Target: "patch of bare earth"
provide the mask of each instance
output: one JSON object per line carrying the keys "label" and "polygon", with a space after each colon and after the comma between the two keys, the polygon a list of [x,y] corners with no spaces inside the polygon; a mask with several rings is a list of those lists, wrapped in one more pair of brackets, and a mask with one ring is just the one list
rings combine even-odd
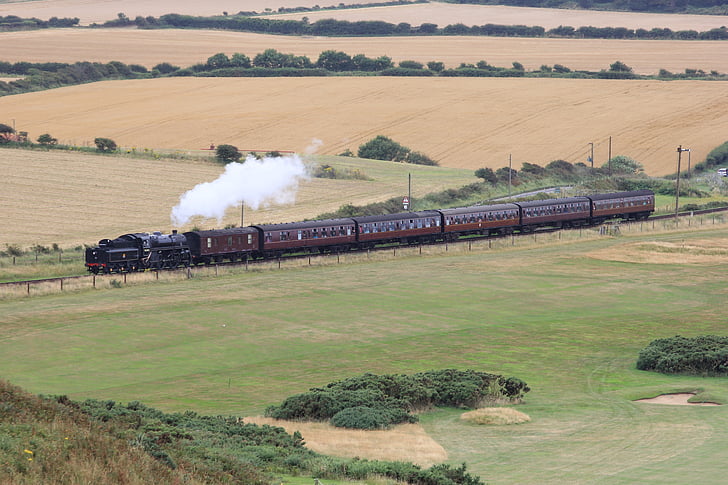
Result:
{"label": "patch of bare earth", "polygon": [[590,257],[603,260],[655,264],[705,264],[710,265],[728,263],[728,241],[721,239],[711,239],[699,240],[691,239],[689,243],[663,241],[639,242],[617,245],[601,250],[590,253]]}
{"label": "patch of bare earth", "polygon": [[664,394],[653,398],[641,399],[634,401],[637,402],[671,405],[683,405],[706,406],[719,406],[719,403],[709,402],[689,402],[688,400],[696,395],[692,393],[675,393],[673,394]]}
{"label": "patch of bare earth", "polygon": [[388,430],[351,430],[334,427],[325,423],[284,421],[263,417],[246,417],[243,422],[282,427],[289,433],[300,431],[308,448],[323,454],[350,458],[357,457],[375,460],[406,461],[425,467],[444,462],[447,458],[447,453],[442,446],[429,437],[422,427],[416,424],[408,424],[400,425]]}

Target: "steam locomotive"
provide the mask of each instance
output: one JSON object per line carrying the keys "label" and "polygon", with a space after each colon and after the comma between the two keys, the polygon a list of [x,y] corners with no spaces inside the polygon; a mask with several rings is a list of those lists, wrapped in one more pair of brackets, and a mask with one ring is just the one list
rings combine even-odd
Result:
{"label": "steam locomotive", "polygon": [[176,230],[167,235],[159,232],[126,234],[114,239],[102,239],[98,246],[86,250],[86,268],[93,273],[115,273],[179,268],[194,265],[280,257],[289,254],[340,252],[375,248],[384,245],[403,245],[452,241],[467,236],[477,235],[490,236],[532,232],[545,229],[593,226],[611,219],[640,220],[648,218],[654,211],[654,192],[647,190],[633,191],[544,200],[380,215],[274,224],[262,224],[244,227],[186,232],[180,235]]}

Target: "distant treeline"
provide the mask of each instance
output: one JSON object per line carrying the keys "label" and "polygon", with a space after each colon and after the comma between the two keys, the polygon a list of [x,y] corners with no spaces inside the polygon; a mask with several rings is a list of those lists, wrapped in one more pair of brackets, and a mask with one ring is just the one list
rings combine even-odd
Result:
{"label": "distant treeline", "polygon": [[22,76],[22,78],[10,82],[0,81],[0,96],[48,89],[97,81],[113,79],[130,79],[147,77],[152,76],[146,67],[139,65],[129,65],[116,61],[107,63],[87,62],[79,62],[71,64],[63,63],[32,63],[26,62],[10,63],[0,61],[0,73],[10,75]]}
{"label": "distant treeline", "polygon": [[440,0],[446,3],[463,4],[496,5],[503,5],[525,7],[558,8],[573,9],[575,4],[582,9],[606,10],[611,11],[655,12],[666,13],[685,13],[718,14],[728,13],[728,6],[724,0],[594,0],[547,0]]}
{"label": "distant treeline", "polygon": [[634,73],[630,67],[619,61],[600,71],[575,71],[563,65],[542,65],[538,70],[526,71],[521,63],[513,62],[511,67],[496,67],[482,60],[474,64],[463,63],[456,68],[446,69],[443,62],[431,61],[426,64],[410,60],[400,61],[397,65],[388,57],[369,58],[361,54],[351,56],[343,52],[330,50],[322,52],[315,62],[305,56],[298,56],[279,52],[274,49],[268,49],[252,58],[238,52],[229,57],[223,53],[216,54],[203,63],[184,68],[165,62],[156,65],[150,70],[144,66],[113,61],[107,63],[89,62],[79,62],[71,64],[54,62],[42,63],[19,62],[13,63],[0,61],[0,75],[20,77],[12,81],[0,81],[0,96],[16,94],[104,80],[191,76],[206,77],[258,77],[359,76],[523,77],[573,78],[588,79],[654,79],[667,80],[682,79],[727,80],[728,75],[714,71],[708,72],[698,69],[687,68],[684,73],[672,73],[662,68],[657,76],[643,76]]}
{"label": "distant treeline", "polygon": [[480,26],[468,26],[461,23],[448,25],[441,28],[436,24],[424,23],[418,26],[413,26],[408,23],[395,24],[382,21],[351,21],[331,19],[324,19],[311,23],[307,20],[285,20],[267,19],[257,16],[236,15],[204,17],[176,14],[167,14],[158,18],[138,16],[133,20],[120,13],[119,18],[103,23],[102,27],[136,26],[142,28],[178,28],[217,29],[272,34],[330,36],[402,36],[423,35],[462,36],[539,37],[611,39],[710,40],[728,40],[728,30],[725,26],[702,32],[691,30],[674,31],[668,28],[634,29],[619,27],[597,27],[587,26],[576,28],[568,26],[561,26],[548,30],[539,26],[484,24]]}
{"label": "distant treeline", "polygon": [[26,30],[59,27],[71,27],[77,25],[79,22],[79,18],[62,18],[52,17],[47,21],[42,20],[35,18],[22,18],[14,15],[4,16],[0,16],[0,31],[7,31]]}

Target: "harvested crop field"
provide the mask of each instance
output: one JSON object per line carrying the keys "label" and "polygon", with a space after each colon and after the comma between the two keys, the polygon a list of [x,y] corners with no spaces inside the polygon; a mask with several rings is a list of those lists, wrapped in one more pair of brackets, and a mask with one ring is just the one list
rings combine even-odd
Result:
{"label": "harvested crop field", "polygon": [[200,149],[213,144],[232,144],[243,150],[291,150],[302,153],[317,139],[322,141],[318,154],[339,154],[348,149],[355,152],[361,144],[381,134],[439,161],[443,166],[473,170],[482,167],[499,168],[505,166],[511,153],[515,169],[525,162],[544,165],[559,158],[573,163],[586,161],[593,141],[596,167],[606,163],[611,145],[611,155],[627,155],[641,162],[649,175],[663,175],[675,172],[677,144],[689,147],[693,164],[703,160],[708,152],[725,141],[725,129],[728,125],[728,100],[723,82],[678,81],[674,82],[479,78],[176,78],[103,82],[0,98],[0,112],[34,139],[47,132],[63,143],[92,146],[94,137],[110,137],[123,147],[182,149]]}
{"label": "harvested crop field", "polygon": [[374,20],[397,24],[405,22],[415,26],[425,23],[433,23],[441,27],[460,23],[469,26],[490,24],[540,26],[548,30],[562,25],[577,28],[583,26],[606,27],[621,27],[635,29],[669,28],[676,31],[683,30],[691,30],[704,31],[723,26],[728,24],[728,16],[669,14],[600,11],[572,9],[557,9],[507,6],[499,5],[460,5],[435,2],[425,4],[297,13],[272,15],[272,18],[299,20],[306,16],[312,23],[322,19],[332,18],[350,21]]}
{"label": "harvested crop field", "polygon": [[329,6],[344,4],[349,5],[370,3],[365,1],[340,2],[336,1],[322,2],[315,0],[247,0],[243,3],[235,0],[215,0],[204,2],[185,0],[166,0],[151,2],[144,0],[103,1],[97,0],[38,0],[0,3],[0,15],[14,15],[47,19],[51,17],[79,17],[81,26],[115,19],[120,11],[133,20],[137,16],[159,16],[170,13],[193,15],[220,15],[226,12],[233,14],[242,11],[264,13],[267,9],[275,13],[279,7],[313,7],[319,4],[324,8],[320,11],[273,15],[269,18],[299,19],[305,16],[312,22],[325,18],[333,18],[352,21],[365,20],[378,20],[394,23],[406,22],[416,26],[428,22],[444,26],[449,24],[482,25],[488,23],[507,25],[539,25],[549,29],[560,25],[640,28],[670,28],[674,30],[707,30],[728,24],[727,16],[657,14],[626,12],[605,12],[584,10],[532,8],[491,5],[459,5],[436,2],[411,5],[325,10]]}
{"label": "harvested crop field", "polygon": [[[181,195],[198,184],[215,180],[225,170],[220,163],[182,160],[132,159],[66,152],[48,152],[5,149],[0,154],[0,171],[6,177],[0,199],[3,209],[0,248],[5,248],[6,244],[16,244],[24,248],[37,244],[49,246],[54,243],[66,248],[130,232],[163,230],[168,233],[171,226],[170,213]],[[245,224],[298,221],[335,210],[347,203],[364,205],[407,193],[407,174],[399,163],[345,159],[334,162],[339,169],[358,169],[371,180],[352,180],[310,179],[301,181],[294,205],[271,204],[254,211],[248,206],[245,211]],[[409,168],[413,180],[412,195],[418,196],[452,187],[462,186],[475,180],[473,173],[454,169],[414,166]],[[240,206],[229,209],[223,220],[195,218],[180,230],[188,230],[195,225],[201,228],[218,228],[230,224],[240,224]]]}
{"label": "harvested crop field", "polygon": [[[276,0],[272,2],[268,0],[208,0],[203,2],[192,0],[156,0],[152,2],[148,0],[67,0],[9,1],[0,2],[0,15],[13,15],[46,19],[53,17],[79,17],[81,25],[87,25],[95,22],[100,23],[117,18],[117,13],[122,12],[133,20],[137,16],[158,16],[170,13],[176,13],[190,15],[222,15],[225,11],[234,14],[242,10],[247,11],[264,12],[266,8],[293,7],[305,6],[310,7],[321,3],[328,4],[317,0]],[[333,4],[344,3],[349,5],[363,2],[337,2]]]}
{"label": "harvested crop field", "polygon": [[340,50],[351,55],[364,54],[370,57],[388,56],[396,63],[406,59],[426,63],[430,61],[443,62],[446,67],[454,68],[463,63],[476,63],[482,60],[499,67],[510,67],[514,61],[522,63],[526,70],[537,70],[543,65],[561,64],[573,70],[601,71],[619,60],[640,74],[657,74],[661,68],[679,74],[687,68],[728,73],[728,41],[667,41],[531,38],[506,38],[467,36],[441,37],[411,37],[337,38],[281,36],[206,30],[139,30],[133,29],[61,29],[0,33],[4,49],[2,60],[10,62],[74,62],[85,61],[108,62],[113,60],[144,65],[150,68],[162,62],[167,62],[183,67],[205,62],[212,55],[222,51],[229,55],[239,51],[252,58],[269,48],[296,55],[305,55],[315,62],[324,50]]}

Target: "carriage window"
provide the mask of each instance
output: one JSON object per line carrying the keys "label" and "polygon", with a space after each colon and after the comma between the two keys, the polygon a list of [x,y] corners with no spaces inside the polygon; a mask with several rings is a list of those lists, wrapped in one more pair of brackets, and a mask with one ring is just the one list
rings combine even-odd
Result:
{"label": "carriage window", "polygon": [[265,233],[265,242],[272,242],[272,235],[269,231],[268,233]]}
{"label": "carriage window", "polygon": [[252,234],[248,234],[248,245],[252,244]]}
{"label": "carriage window", "polygon": [[228,246],[232,245],[233,244],[232,240],[233,242],[233,238],[232,236],[228,236],[227,241]]}
{"label": "carriage window", "polygon": [[211,248],[212,246],[212,238],[207,238],[207,248]]}

